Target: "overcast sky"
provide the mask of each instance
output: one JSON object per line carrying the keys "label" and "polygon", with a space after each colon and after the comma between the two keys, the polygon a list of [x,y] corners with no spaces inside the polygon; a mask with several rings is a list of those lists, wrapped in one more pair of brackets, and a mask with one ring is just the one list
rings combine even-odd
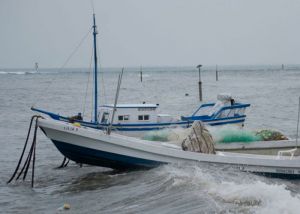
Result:
{"label": "overcast sky", "polygon": [[[94,4],[99,34],[98,40],[99,44],[101,66],[106,67],[131,66],[193,66],[200,63],[205,65],[266,64],[299,64],[300,56],[300,1],[293,0],[148,0],[94,0]],[[39,62],[40,67],[60,67],[91,27],[92,15],[92,8],[89,0],[0,0],[0,68],[33,67],[35,62]],[[91,55],[92,38],[90,35],[83,45],[68,64],[68,67],[88,67]]]}

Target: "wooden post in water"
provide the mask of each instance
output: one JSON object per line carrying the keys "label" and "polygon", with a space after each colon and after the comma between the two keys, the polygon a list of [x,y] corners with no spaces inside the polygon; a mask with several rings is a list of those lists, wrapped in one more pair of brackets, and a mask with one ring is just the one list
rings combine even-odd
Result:
{"label": "wooden post in water", "polygon": [[202,101],[202,82],[200,81],[198,82],[199,86],[199,100]]}
{"label": "wooden post in water", "polygon": [[200,70],[202,66],[203,65],[198,65],[197,67],[199,71],[199,80],[198,84],[199,90],[199,100],[202,101],[202,87],[201,74],[201,70]]}
{"label": "wooden post in water", "polygon": [[35,71],[38,72],[38,63],[36,61],[35,66]]}
{"label": "wooden post in water", "polygon": [[216,81],[218,81],[218,68],[216,64]]}
{"label": "wooden post in water", "polygon": [[142,83],[143,79],[142,67],[142,65],[140,68],[140,80]]}
{"label": "wooden post in water", "polygon": [[297,126],[296,141],[296,148],[298,148],[298,140],[299,126],[300,112],[300,98],[299,96],[298,110]]}

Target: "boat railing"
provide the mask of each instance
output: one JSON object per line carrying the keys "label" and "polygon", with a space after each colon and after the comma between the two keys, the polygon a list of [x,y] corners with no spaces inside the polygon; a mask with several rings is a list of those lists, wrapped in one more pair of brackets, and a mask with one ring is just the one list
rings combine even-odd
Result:
{"label": "boat railing", "polygon": [[236,103],[234,105],[226,106],[224,106],[219,110],[212,115],[212,118],[224,118],[229,117],[244,116],[246,108],[250,106],[250,104],[246,104]]}
{"label": "boat railing", "polygon": [[218,110],[215,112],[211,112],[211,110],[215,104],[216,103],[205,103],[207,104],[202,104],[192,115],[191,117],[183,117],[187,119],[187,118],[192,119],[198,117],[204,117],[208,119],[214,119],[230,117],[243,116],[245,116],[245,112],[246,108],[250,106],[250,104],[236,103],[233,105],[223,106]]}
{"label": "boat railing", "polygon": [[191,115],[193,116],[197,116],[208,115],[210,110],[211,110],[211,108],[216,104],[214,103],[207,103],[200,105],[200,107]]}
{"label": "boat railing", "polygon": [[278,151],[278,153],[276,159],[282,159],[283,156],[289,156],[291,160],[292,159],[293,159],[296,152],[297,152],[297,148],[293,148],[295,149],[285,150]]}

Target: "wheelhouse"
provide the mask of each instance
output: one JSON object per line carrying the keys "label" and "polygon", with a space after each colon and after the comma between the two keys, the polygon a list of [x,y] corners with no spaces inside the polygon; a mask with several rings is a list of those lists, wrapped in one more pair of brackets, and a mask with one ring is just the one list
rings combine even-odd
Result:
{"label": "wheelhouse", "polygon": [[[120,104],[116,106],[116,110],[113,122],[115,124],[126,124],[147,123],[156,123],[157,121],[158,113],[157,115],[157,110],[158,104]],[[99,107],[98,121],[105,124],[109,123],[111,120],[112,115],[114,106],[112,105],[104,105]]]}

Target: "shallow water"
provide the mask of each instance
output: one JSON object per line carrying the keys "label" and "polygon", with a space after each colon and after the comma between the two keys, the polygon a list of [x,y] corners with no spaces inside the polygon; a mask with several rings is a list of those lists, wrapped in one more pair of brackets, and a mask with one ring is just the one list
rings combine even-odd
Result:
{"label": "shallow water", "polygon": [[[38,136],[35,188],[31,190],[29,177],[25,182],[14,182],[8,186],[6,183],[16,166],[25,138],[31,115],[30,107],[34,105],[51,111],[73,115],[84,110],[84,117],[91,117],[91,96],[86,97],[86,108],[84,103],[89,73],[82,69],[58,71],[54,69],[42,70],[39,74],[19,69],[0,72],[0,113],[1,123],[0,134],[1,138],[0,163],[0,205],[2,213],[57,213],[64,212],[61,208],[65,202],[71,205],[70,213],[173,213],[298,213],[300,208],[300,180],[291,180],[273,179],[228,169],[227,167],[202,164],[194,165],[187,164],[163,166],[145,171],[121,172],[103,168],[83,165],[82,169],[74,163],[63,169],[54,169],[61,164],[63,157],[46,137],[39,131]],[[245,68],[227,68],[219,73],[219,81],[215,82],[215,73],[207,68],[202,74],[204,102],[214,101],[218,93],[229,92],[239,101],[251,103],[246,124],[247,129],[271,128],[279,130],[291,138],[295,138],[300,84],[300,68],[294,68],[282,71],[275,68],[253,67]],[[197,91],[198,72],[190,68],[144,68],[143,82],[141,84],[138,70],[125,69],[120,95],[120,103],[159,103],[161,113],[168,113],[176,115],[186,115],[192,113],[199,104]],[[113,103],[119,69],[108,69],[103,73],[104,85],[101,77],[101,103]]]}

